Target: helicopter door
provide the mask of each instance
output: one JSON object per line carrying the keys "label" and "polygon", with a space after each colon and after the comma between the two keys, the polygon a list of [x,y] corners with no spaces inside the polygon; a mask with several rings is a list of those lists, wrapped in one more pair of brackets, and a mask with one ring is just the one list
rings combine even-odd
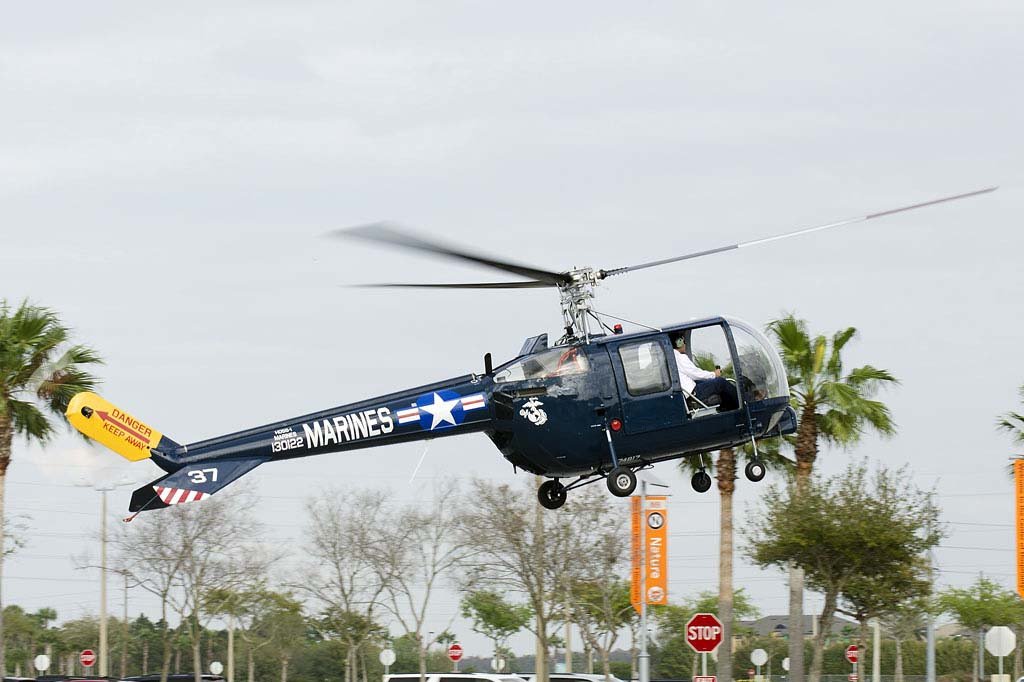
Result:
{"label": "helicopter door", "polygon": [[686,412],[682,396],[670,370],[671,351],[665,334],[644,339],[611,344],[609,350],[619,390],[624,430],[628,435],[682,426],[685,418]]}

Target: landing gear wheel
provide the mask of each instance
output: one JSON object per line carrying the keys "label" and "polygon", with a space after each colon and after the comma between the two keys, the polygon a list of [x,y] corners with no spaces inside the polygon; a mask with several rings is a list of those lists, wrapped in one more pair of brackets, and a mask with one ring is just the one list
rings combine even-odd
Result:
{"label": "landing gear wheel", "polygon": [[557,509],[565,504],[567,497],[567,492],[564,486],[558,480],[547,480],[538,488],[538,499],[540,504],[544,507],[552,510]]}
{"label": "landing gear wheel", "polygon": [[761,461],[752,461],[747,463],[745,470],[745,475],[748,480],[752,482],[759,482],[766,476],[766,467]]}
{"label": "landing gear wheel", "polygon": [[700,470],[693,475],[691,479],[691,485],[696,492],[703,493],[707,492],[710,488],[712,484],[712,480],[709,474],[705,470]]}
{"label": "landing gear wheel", "polygon": [[613,495],[620,497],[627,497],[633,493],[637,484],[637,480],[633,471],[624,467],[615,467],[607,476],[606,481],[608,489]]}

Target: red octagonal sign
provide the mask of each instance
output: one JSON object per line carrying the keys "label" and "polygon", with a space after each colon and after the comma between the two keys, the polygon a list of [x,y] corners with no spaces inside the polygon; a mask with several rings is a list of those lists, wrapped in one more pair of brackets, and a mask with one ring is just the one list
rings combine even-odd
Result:
{"label": "red octagonal sign", "polygon": [[458,662],[463,656],[463,649],[460,644],[454,643],[449,646],[447,653],[448,657],[454,662]]}
{"label": "red octagonal sign", "polygon": [[94,651],[90,649],[87,649],[80,652],[80,662],[83,667],[88,668],[93,667],[96,661],[96,655]]}
{"label": "red octagonal sign", "polygon": [[704,653],[712,652],[721,644],[723,637],[723,628],[721,622],[714,614],[706,613],[698,613],[693,616],[686,625],[685,634],[687,643],[697,652]]}
{"label": "red octagonal sign", "polygon": [[852,664],[856,664],[858,661],[858,646],[850,644],[845,651],[845,656],[848,661]]}

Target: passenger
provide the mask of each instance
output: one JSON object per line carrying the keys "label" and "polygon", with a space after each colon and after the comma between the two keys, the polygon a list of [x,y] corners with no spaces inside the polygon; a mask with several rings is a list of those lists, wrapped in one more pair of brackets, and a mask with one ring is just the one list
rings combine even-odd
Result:
{"label": "passenger", "polygon": [[734,410],[738,408],[738,404],[735,387],[725,379],[721,377],[721,370],[717,368],[712,372],[697,367],[686,353],[686,347],[684,337],[680,336],[675,339],[674,344],[677,352],[676,361],[682,388],[684,392],[695,397],[706,404],[711,396],[719,396],[720,411]]}

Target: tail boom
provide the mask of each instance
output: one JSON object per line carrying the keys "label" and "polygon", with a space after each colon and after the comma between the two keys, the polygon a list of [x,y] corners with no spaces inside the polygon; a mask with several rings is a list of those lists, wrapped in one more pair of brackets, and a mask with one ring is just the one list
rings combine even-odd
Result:
{"label": "tail boom", "polygon": [[138,512],[205,499],[264,462],[420,440],[485,430],[493,423],[490,378],[468,375],[193,443],[180,445],[144,422],[93,393],[79,393],[71,400],[66,414],[74,428],[131,461],[151,459],[168,474],[133,492],[129,511]]}

